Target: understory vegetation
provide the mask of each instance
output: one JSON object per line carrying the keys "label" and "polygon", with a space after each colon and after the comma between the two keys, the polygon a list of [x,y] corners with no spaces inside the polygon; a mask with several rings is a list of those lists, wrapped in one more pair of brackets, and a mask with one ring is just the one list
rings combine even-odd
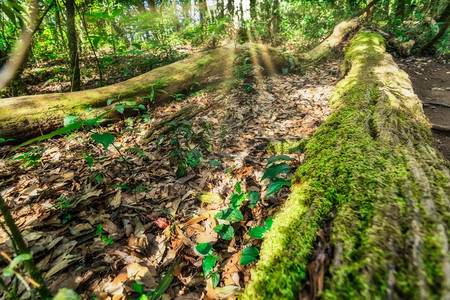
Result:
{"label": "understory vegetation", "polygon": [[[450,38],[450,0],[317,0],[0,0],[0,296],[7,299],[340,299],[445,299],[450,293],[450,269],[448,237],[450,233],[450,164],[437,149],[427,117],[406,73],[393,61],[413,55],[448,65]],[[443,99],[427,104],[450,107]],[[443,94],[449,87],[438,87]]]}

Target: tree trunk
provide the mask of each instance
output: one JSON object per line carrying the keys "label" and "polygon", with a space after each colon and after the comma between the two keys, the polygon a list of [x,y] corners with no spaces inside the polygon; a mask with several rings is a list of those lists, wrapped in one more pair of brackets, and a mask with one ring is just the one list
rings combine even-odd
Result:
{"label": "tree trunk", "polygon": [[65,0],[66,7],[67,25],[67,34],[69,50],[70,62],[70,66],[71,90],[76,91],[80,90],[81,86],[81,78],[79,62],[79,57],[77,43],[77,34],[75,24],[75,13],[74,0]]}
{"label": "tree trunk", "polygon": [[[450,13],[445,16],[446,18],[445,22],[442,26],[437,34],[426,44],[418,51],[421,53],[429,52],[433,47],[445,34],[450,25]],[[445,11],[446,11],[450,10],[450,0],[449,2]],[[439,19],[440,19],[444,18],[443,17],[442,15]]]}
{"label": "tree trunk", "polygon": [[[233,55],[244,55],[251,56],[257,63],[270,72],[279,72],[284,68],[290,68],[291,64],[287,56],[280,54],[278,50],[259,44],[249,44],[241,46],[229,46],[206,52],[197,53],[186,59],[151,71],[126,81],[109,86],[83,91],[76,92],[35,95],[12,98],[0,99],[0,137],[16,139],[13,143],[19,143],[42,134],[47,133],[61,126],[63,117],[70,114],[84,114],[83,108],[79,105],[103,108],[98,114],[112,107],[106,107],[107,100],[112,98],[129,99],[137,99],[146,102],[139,97],[148,95],[157,80],[163,78],[163,83],[168,85],[164,88],[167,94],[163,93],[156,99],[160,101],[167,100],[171,95],[185,91],[197,82],[203,83],[212,76],[231,74],[233,67]],[[338,24],[332,35],[321,44],[307,53],[299,55],[300,59],[292,57],[295,66],[299,67],[303,63],[321,59],[344,40],[348,33],[359,26],[358,18],[349,21]]]}
{"label": "tree trunk", "polygon": [[321,126],[307,144],[306,160],[295,173],[290,196],[262,244],[261,257],[252,275],[252,280],[246,289],[243,299],[311,299],[320,292],[321,299],[445,299],[450,293],[450,269],[448,237],[450,233],[450,178],[448,165],[436,147],[420,101],[414,93],[409,78],[386,52],[384,39],[378,34],[360,33],[347,49],[343,69],[348,72],[346,77],[338,84],[331,98],[332,114]]}
{"label": "tree trunk", "polygon": [[360,24],[360,20],[356,17],[348,21],[337,24],[334,29],[332,34],[324,41],[316,47],[311,50],[307,53],[303,53],[297,56],[299,59],[305,61],[316,61],[327,55],[341,43],[350,33],[354,31],[358,28]]}

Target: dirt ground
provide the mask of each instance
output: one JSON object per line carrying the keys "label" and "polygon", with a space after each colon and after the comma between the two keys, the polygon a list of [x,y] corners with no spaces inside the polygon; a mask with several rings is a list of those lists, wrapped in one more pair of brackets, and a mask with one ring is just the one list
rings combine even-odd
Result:
{"label": "dirt ground", "polygon": [[[399,66],[408,73],[413,84],[414,91],[424,104],[424,111],[432,124],[450,127],[450,64],[438,58],[430,57],[411,57],[398,60]],[[442,152],[447,160],[450,160],[450,132],[432,130],[434,136],[438,147]],[[437,105],[436,103],[441,103],[448,106]]]}

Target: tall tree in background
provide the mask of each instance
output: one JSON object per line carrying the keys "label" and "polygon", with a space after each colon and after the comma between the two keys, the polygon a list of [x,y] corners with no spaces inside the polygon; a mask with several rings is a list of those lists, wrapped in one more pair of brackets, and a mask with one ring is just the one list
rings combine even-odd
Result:
{"label": "tall tree in background", "polygon": [[75,23],[75,7],[74,0],[66,0],[65,3],[66,7],[67,23],[67,34],[69,50],[70,60],[70,64],[71,90],[76,91],[80,90],[81,86],[81,79],[79,62],[79,58],[77,42],[77,35]]}

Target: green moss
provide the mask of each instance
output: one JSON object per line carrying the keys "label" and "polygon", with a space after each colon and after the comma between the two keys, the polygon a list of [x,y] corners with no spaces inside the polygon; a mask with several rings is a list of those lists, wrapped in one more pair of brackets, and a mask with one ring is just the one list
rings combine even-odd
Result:
{"label": "green moss", "polygon": [[295,152],[303,151],[305,148],[307,140],[305,139],[302,139],[298,140],[292,140],[294,141],[289,140],[277,142],[272,142],[267,146],[267,150],[275,155],[282,154],[297,153]]}
{"label": "green moss", "polygon": [[386,54],[384,40],[379,34],[361,33],[355,37],[346,51],[345,66],[347,77],[337,85],[332,97],[333,113],[306,144],[307,158],[296,172],[291,194],[262,246],[260,259],[242,298],[247,299],[296,299],[308,276],[306,266],[314,257],[314,250],[318,244],[317,231],[332,219],[331,245],[341,255],[333,257],[333,264],[328,267],[322,299],[341,299],[438,298],[450,291],[446,282],[450,280],[445,264],[448,254],[443,246],[447,242],[443,238],[449,230],[448,223],[449,202],[446,195],[450,194],[448,169],[432,145],[432,137],[418,99],[414,95],[406,74],[398,69],[390,56]]}

